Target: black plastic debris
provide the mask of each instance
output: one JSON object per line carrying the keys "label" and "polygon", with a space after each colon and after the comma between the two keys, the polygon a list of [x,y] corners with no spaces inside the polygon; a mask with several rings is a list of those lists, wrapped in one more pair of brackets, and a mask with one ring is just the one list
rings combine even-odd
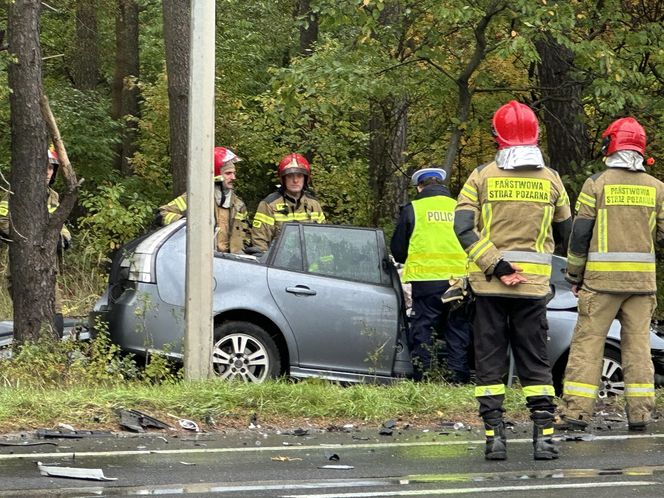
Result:
{"label": "black plastic debris", "polygon": [[104,431],[99,431],[79,430],[71,432],[71,431],[39,429],[36,434],[38,438],[43,439],[80,439],[90,437],[113,436],[112,432]]}
{"label": "black plastic debris", "polygon": [[309,432],[307,429],[297,428],[292,431],[292,434],[296,436],[305,436],[309,434]]}
{"label": "black plastic debris", "polygon": [[566,434],[562,435],[562,440],[565,441],[573,441],[577,442],[582,441],[592,441],[596,438],[593,434],[585,433],[580,433],[576,434]]}
{"label": "black plastic debris", "polygon": [[393,420],[388,420],[384,422],[379,430],[379,435],[388,436],[394,435],[393,434],[394,430],[396,426],[396,422]]}
{"label": "black plastic debris", "polygon": [[77,479],[103,481],[114,481],[118,479],[106,477],[101,469],[65,467],[62,467],[54,465],[44,464],[37,462],[38,468],[42,476],[51,477],[56,477]]}
{"label": "black plastic debris", "polygon": [[117,411],[120,417],[120,425],[124,428],[131,431],[140,433],[145,432],[146,428],[166,429],[170,429],[171,426],[157,419],[137,410],[127,410],[121,409]]}
{"label": "black plastic debris", "polygon": [[340,460],[340,456],[336,453],[330,452],[325,452],[325,456],[327,460],[332,461],[338,461]]}
{"label": "black plastic debris", "polygon": [[27,446],[50,445],[54,446],[58,446],[58,444],[53,442],[45,442],[47,441],[41,442],[30,441],[18,442],[0,442],[0,446],[14,447]]}

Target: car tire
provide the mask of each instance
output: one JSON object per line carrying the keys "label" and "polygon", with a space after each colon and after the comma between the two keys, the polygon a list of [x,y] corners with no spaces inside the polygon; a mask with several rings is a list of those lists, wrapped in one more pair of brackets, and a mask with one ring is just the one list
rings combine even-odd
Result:
{"label": "car tire", "polygon": [[264,329],[257,325],[249,322],[235,321],[228,321],[216,327],[214,333],[213,357],[212,368],[215,375],[224,380],[241,380],[245,382],[259,383],[269,378],[277,378],[282,371],[279,350],[274,340]]}
{"label": "car tire", "polygon": [[620,351],[612,346],[605,346],[600,380],[598,398],[605,398],[624,394],[624,382]]}
{"label": "car tire", "polygon": [[[624,384],[620,350],[614,346],[610,345],[606,345],[604,350],[598,396],[600,398],[605,398],[624,394]],[[562,396],[565,370],[568,362],[568,352],[559,360],[552,370],[554,387],[557,396]]]}

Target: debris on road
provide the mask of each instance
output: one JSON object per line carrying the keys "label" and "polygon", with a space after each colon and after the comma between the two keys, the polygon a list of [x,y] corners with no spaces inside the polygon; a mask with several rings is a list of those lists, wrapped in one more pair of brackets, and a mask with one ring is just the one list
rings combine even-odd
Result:
{"label": "debris on road", "polygon": [[14,442],[8,442],[0,441],[0,446],[9,446],[14,447],[27,446],[50,445],[54,446],[58,446],[58,444],[53,442],[45,442],[47,441],[41,442],[32,441]]}
{"label": "debris on road", "polygon": [[57,477],[77,479],[103,481],[114,481],[118,478],[111,478],[104,476],[102,469],[81,468],[67,467],[60,467],[55,465],[43,464],[41,462],[37,462],[38,468],[42,476],[51,477]]}
{"label": "debris on road", "polygon": [[285,462],[296,461],[302,461],[302,458],[283,456],[277,456],[270,459],[273,461]]}
{"label": "debris on road", "polygon": [[106,431],[97,431],[81,430],[70,432],[72,431],[55,430],[39,429],[36,434],[38,438],[47,439],[81,439],[87,437],[114,436],[113,433]]}
{"label": "debris on road", "polygon": [[297,428],[292,431],[292,434],[296,436],[305,436],[309,434],[309,432],[307,429]]}
{"label": "debris on road", "polygon": [[120,425],[124,428],[133,432],[141,433],[145,431],[146,428],[167,429],[171,429],[172,427],[164,422],[142,412],[137,410],[130,410],[120,409],[116,411],[120,417]]}
{"label": "debris on road", "polygon": [[196,432],[200,432],[200,429],[198,425],[194,421],[186,419],[179,419],[178,422],[181,427],[187,430],[193,431]]}

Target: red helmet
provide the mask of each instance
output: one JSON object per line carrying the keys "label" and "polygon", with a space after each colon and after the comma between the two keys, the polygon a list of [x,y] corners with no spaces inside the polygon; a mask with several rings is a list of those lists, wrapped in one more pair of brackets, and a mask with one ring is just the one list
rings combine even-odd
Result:
{"label": "red helmet", "polygon": [[609,125],[602,135],[603,139],[602,148],[603,155],[608,156],[619,150],[633,150],[645,157],[646,138],[646,134],[643,128],[636,119],[630,117],[618,119]]}
{"label": "red helmet", "polygon": [[306,177],[310,176],[311,168],[309,163],[305,157],[297,153],[290,153],[282,158],[278,167],[278,174],[280,178],[287,174],[298,173],[304,174]]}
{"label": "red helmet", "polygon": [[526,105],[513,100],[497,109],[493,117],[493,127],[494,137],[498,145],[498,149],[515,146],[530,145],[537,145],[539,132],[538,121],[534,112]]}
{"label": "red helmet", "polygon": [[54,147],[50,147],[48,150],[48,159],[50,164],[59,165],[60,163],[59,158],[56,151],[55,151]]}
{"label": "red helmet", "polygon": [[230,150],[224,147],[215,147],[214,152],[214,175],[215,179],[221,176],[224,166],[230,166],[236,162],[240,161],[240,158]]}

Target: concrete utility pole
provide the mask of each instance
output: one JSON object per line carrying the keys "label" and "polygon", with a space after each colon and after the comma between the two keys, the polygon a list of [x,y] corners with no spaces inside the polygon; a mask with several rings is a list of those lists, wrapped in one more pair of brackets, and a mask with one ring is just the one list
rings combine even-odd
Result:
{"label": "concrete utility pole", "polygon": [[185,379],[190,380],[205,379],[211,375],[212,343],[213,339],[212,302],[214,233],[213,210],[213,176],[215,51],[215,0],[191,0],[191,22],[189,126],[188,141],[187,209],[186,280],[185,318],[186,324],[184,352]]}

